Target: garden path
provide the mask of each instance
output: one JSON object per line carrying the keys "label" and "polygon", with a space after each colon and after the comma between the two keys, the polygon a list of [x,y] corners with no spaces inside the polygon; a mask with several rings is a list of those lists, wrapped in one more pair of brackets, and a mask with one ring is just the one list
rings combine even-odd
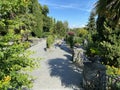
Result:
{"label": "garden path", "polygon": [[35,51],[35,53],[30,57],[37,58],[41,58],[43,59],[39,61],[40,63],[40,67],[36,69],[31,73],[35,78],[35,80],[33,82],[33,88],[30,90],[82,90],[82,88],[80,88],[80,84],[82,81],[82,70],[78,68],[72,63],[71,58],[72,60],[71,51],[65,46],[67,45],[63,44],[60,46],[54,47],[52,48],[48,51],[45,50],[46,46],[46,41],[44,38],[43,40],[38,43],[38,44],[31,47],[30,50]]}

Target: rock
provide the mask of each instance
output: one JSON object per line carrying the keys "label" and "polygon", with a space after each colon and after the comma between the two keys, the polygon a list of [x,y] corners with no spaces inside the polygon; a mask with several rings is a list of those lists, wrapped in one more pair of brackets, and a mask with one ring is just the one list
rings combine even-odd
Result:
{"label": "rock", "polygon": [[106,80],[106,67],[100,63],[96,62],[92,63],[94,62],[88,61],[90,62],[86,62],[84,63],[83,74],[83,87],[87,90],[88,90],[89,87],[89,90],[106,90],[104,89],[105,87],[105,83],[104,83]]}

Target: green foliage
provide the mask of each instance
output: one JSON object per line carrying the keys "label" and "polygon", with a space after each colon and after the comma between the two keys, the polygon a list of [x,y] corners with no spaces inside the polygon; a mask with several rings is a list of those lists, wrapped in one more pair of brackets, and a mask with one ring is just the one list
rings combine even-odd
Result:
{"label": "green foliage", "polygon": [[104,30],[103,32],[104,38],[100,39],[102,40],[98,39],[100,40],[96,39],[99,41],[92,42],[90,46],[90,43],[89,46],[87,48],[87,55],[90,56],[91,54],[90,49],[93,48],[95,49],[95,53],[97,49],[97,52],[100,52],[95,54],[99,55],[102,59],[102,62],[105,62],[103,63],[111,66],[120,67],[120,38],[119,31],[115,29],[116,30],[112,30],[109,26],[107,26],[105,22],[104,24]]}
{"label": "green foliage", "polygon": [[26,41],[26,42],[23,43],[24,48],[26,49],[30,47],[30,43]]}
{"label": "green foliage", "polygon": [[66,37],[66,41],[70,46],[72,49],[74,45],[74,32],[69,32],[67,36]]}
{"label": "green foliage", "polygon": [[103,16],[108,19],[109,19],[110,24],[112,28],[116,27],[117,24],[119,24],[120,16],[119,12],[120,14],[120,1],[118,0],[98,0],[96,4],[96,8],[95,6],[96,10],[96,12],[99,16]]}
{"label": "green foliage", "polygon": [[116,90],[119,90],[120,88],[120,82],[117,82],[116,85]]}
{"label": "green foliage", "polygon": [[[34,22],[34,18],[33,16],[30,12],[30,10],[29,6],[31,3],[31,1],[29,0],[17,0],[13,1],[9,0],[3,0],[5,1],[0,1],[0,6],[1,6],[0,10],[1,14],[0,17],[2,20],[0,22],[0,34],[3,35],[7,34],[11,28],[12,29],[13,29],[17,35],[18,34],[19,34],[21,30],[25,30],[25,31],[29,30],[27,31],[33,30],[31,29],[35,26],[32,24],[36,23]],[[26,36],[28,36],[27,33]]]}
{"label": "green foliage", "polygon": [[105,23],[104,22],[104,27],[105,29],[103,33],[105,34],[103,34],[104,36],[104,40],[100,42],[100,46],[102,55],[101,56],[105,59],[103,60],[104,64],[107,64],[111,66],[120,67],[120,34],[118,29],[117,28],[113,30],[114,29],[112,29]]}
{"label": "green foliage", "polygon": [[65,37],[66,35],[67,29],[68,31],[68,27],[65,21],[64,23],[61,21],[57,21],[55,25],[55,28],[54,33],[61,37]]}
{"label": "green foliage", "polygon": [[101,43],[102,47],[100,48],[102,48],[102,52],[105,59],[103,62],[106,64],[110,65],[113,66],[111,65],[118,67],[120,67],[120,47],[119,42],[117,42],[114,44],[109,43],[109,42],[104,41],[102,42]]}
{"label": "green foliage", "polygon": [[74,39],[73,41],[74,37],[73,36],[69,36],[68,40],[71,48],[73,48],[74,44]]}
{"label": "green foliage", "polygon": [[[111,15],[111,12],[109,12],[110,7],[108,7],[112,5],[114,6],[112,2],[111,5],[109,5],[110,3],[103,0],[98,0],[97,4],[96,9],[98,15],[96,24],[97,28],[97,32],[96,33],[92,35],[92,39],[95,41],[91,42],[96,44],[96,45],[95,49],[96,48],[98,49],[100,53],[99,55],[102,59],[102,61],[104,64],[116,67],[118,67],[119,69],[120,65],[120,31],[119,31],[120,29],[119,20],[114,20],[112,22],[111,17],[112,19],[116,17],[117,18],[119,16],[115,16],[117,15],[116,12],[118,12],[114,9],[113,11],[116,13],[112,13]],[[112,25],[115,23],[116,23],[116,25]],[[111,16],[114,15],[115,17]],[[117,23],[115,22],[117,21]],[[93,47],[95,46],[91,46]],[[108,8],[105,8],[106,7]]]}
{"label": "green foliage", "polygon": [[68,32],[68,35],[66,35],[66,42],[70,45],[71,49],[74,45],[77,46],[81,45],[86,37],[88,33],[88,31],[86,29],[82,28],[77,28],[73,30]]}
{"label": "green foliage", "polygon": [[109,77],[109,79],[107,83],[110,89],[111,90],[119,90],[120,88],[120,81],[119,83],[120,79],[119,81],[120,72],[120,68],[117,68],[113,66],[106,65],[107,71],[106,72]]}
{"label": "green foliage", "polygon": [[96,46],[91,44],[87,46],[89,47],[86,48],[86,53],[88,57],[94,57],[96,55],[101,55],[100,49]]}
{"label": "green foliage", "polygon": [[31,0],[32,4],[30,5],[31,7],[31,12],[35,18],[35,26],[32,31],[34,32],[37,37],[41,37],[42,36],[43,28],[43,21],[42,8],[40,4],[39,5],[38,0]]}
{"label": "green foliage", "polygon": [[77,46],[84,45],[85,48],[84,41],[88,39],[88,31],[84,28],[75,28],[72,30],[75,34],[74,39],[74,45]]}
{"label": "green foliage", "polygon": [[[27,8],[30,3],[30,0],[17,0],[13,1],[9,0],[3,0],[5,1],[0,1],[0,6],[1,6],[0,10],[1,8],[0,13],[4,16],[10,14],[14,13],[12,12],[18,13],[22,13],[26,12]],[[5,8],[4,9],[4,7],[5,7]]]}
{"label": "green foliage", "polygon": [[97,32],[96,27],[95,13],[93,10],[90,14],[88,24],[87,23],[86,28],[88,32],[88,33],[86,37],[88,37],[86,39],[88,40],[88,44],[90,44],[96,41],[96,30]]}
{"label": "green foliage", "polygon": [[46,16],[47,16],[47,15],[49,12],[48,6],[46,5],[45,4],[42,8],[42,14]]}
{"label": "green foliage", "polygon": [[0,38],[0,72],[1,70],[0,75],[0,89],[3,90],[7,90],[8,88],[11,89],[21,89],[22,86],[25,86],[30,87],[31,85],[31,78],[28,74],[24,73],[23,73],[26,67],[27,68],[32,68],[32,70],[35,66],[35,61],[34,63],[33,59],[29,58],[29,54],[26,54],[29,52],[25,52],[25,48],[27,47],[23,46],[26,44],[20,42],[19,40],[19,36],[14,34],[12,31],[7,34],[8,35],[2,36]]}
{"label": "green foliage", "polygon": [[46,16],[44,16],[43,19],[43,32],[50,32],[51,29],[53,25],[53,21],[52,18],[50,18]]}
{"label": "green foliage", "polygon": [[90,48],[90,54],[93,55],[98,55],[99,53],[98,49],[96,48]]}
{"label": "green foliage", "polygon": [[120,68],[117,68],[113,66],[106,65],[107,69],[106,73],[108,74],[106,75],[120,75]]}
{"label": "green foliage", "polygon": [[50,48],[54,42],[54,36],[53,35],[49,35],[47,38],[46,44],[47,48]]}
{"label": "green foliage", "polygon": [[95,12],[92,11],[90,15],[89,20],[87,26],[88,27],[86,27],[89,32],[90,33],[94,33],[96,29],[96,25],[95,16]]}
{"label": "green foliage", "polygon": [[88,31],[83,28],[82,28],[77,31],[77,35],[82,38],[85,38],[87,36],[88,32]]}
{"label": "green foliage", "polygon": [[43,32],[42,37],[47,37],[52,34],[49,32]]}
{"label": "green foliage", "polygon": [[78,45],[82,44],[83,40],[82,38],[78,37],[75,36],[74,39],[74,44],[77,45]]}

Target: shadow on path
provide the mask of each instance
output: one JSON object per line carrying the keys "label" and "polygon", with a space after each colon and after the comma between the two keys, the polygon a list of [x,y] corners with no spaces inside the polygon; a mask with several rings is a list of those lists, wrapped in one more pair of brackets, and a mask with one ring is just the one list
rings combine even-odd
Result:
{"label": "shadow on path", "polygon": [[74,53],[73,52],[70,48],[68,48],[66,44],[62,44],[60,45],[55,45],[55,46],[60,48],[60,49],[65,51],[66,52],[70,54]]}
{"label": "shadow on path", "polygon": [[[80,89],[75,89],[77,87],[78,88],[79,87],[82,80],[82,75],[80,70],[72,64],[72,62],[67,59],[59,58],[55,58],[57,59],[53,59],[49,60],[48,65],[49,63],[50,71],[50,75],[54,77],[59,77],[61,80],[62,85],[66,87],[70,87],[74,89],[73,90],[78,90]],[[67,58],[69,58],[71,57],[67,55]],[[66,56],[65,54],[64,56]]]}

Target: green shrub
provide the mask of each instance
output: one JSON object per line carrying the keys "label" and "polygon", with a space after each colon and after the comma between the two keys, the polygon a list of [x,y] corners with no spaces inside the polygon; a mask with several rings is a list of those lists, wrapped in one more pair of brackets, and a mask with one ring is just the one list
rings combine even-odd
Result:
{"label": "green shrub", "polygon": [[74,44],[82,44],[83,40],[82,38],[78,37],[74,37]]}
{"label": "green shrub", "polygon": [[95,43],[89,43],[89,44],[86,48],[86,55],[89,57],[94,57],[95,55],[99,55],[100,57],[101,54],[100,49],[97,45],[99,44]]}
{"label": "green shrub", "polygon": [[106,70],[107,75],[120,75],[120,68],[117,68],[113,66],[106,65],[107,71]]}
{"label": "green shrub", "polygon": [[30,47],[30,42],[27,42],[27,41],[23,43],[24,48],[26,49]]}
{"label": "green shrub", "polygon": [[54,42],[54,36],[50,35],[47,37],[47,39],[46,43],[47,49],[48,47],[49,49]]}
{"label": "green shrub", "polygon": [[107,71],[106,69],[106,74],[107,74],[109,78],[107,84],[109,88],[109,90],[120,90],[120,78],[119,80],[120,76],[120,68],[117,68],[113,66],[106,65]]}
{"label": "green shrub", "polygon": [[45,37],[47,37],[52,34],[49,32],[44,32],[42,35],[43,39]]}
{"label": "green shrub", "polygon": [[23,45],[24,43],[19,42],[18,38],[20,37],[17,35],[15,35],[11,33],[10,33],[5,36],[1,36],[0,39],[0,90],[8,90],[8,88],[13,90],[14,89],[19,89],[21,90],[22,85],[23,86],[30,87],[32,83],[30,82],[31,78],[28,74],[24,73],[22,73],[25,69],[29,67],[30,69],[34,68],[36,64],[35,63],[33,60],[34,59],[30,59],[28,54],[30,53],[26,52],[25,53],[25,48],[27,48]]}
{"label": "green shrub", "polygon": [[120,69],[120,46],[119,42],[120,44],[119,38],[117,41],[111,44],[110,42],[104,41],[100,43],[101,45],[101,50],[103,51],[101,51],[104,57],[105,58],[103,62],[104,62],[104,64],[112,66],[119,67]]}
{"label": "green shrub", "polygon": [[75,33],[71,31],[67,33],[69,34],[66,35],[66,43],[70,45],[71,48],[73,48],[74,44],[74,37]]}
{"label": "green shrub", "polygon": [[74,36],[70,36],[68,37],[68,41],[69,43],[71,48],[73,48],[74,44]]}

